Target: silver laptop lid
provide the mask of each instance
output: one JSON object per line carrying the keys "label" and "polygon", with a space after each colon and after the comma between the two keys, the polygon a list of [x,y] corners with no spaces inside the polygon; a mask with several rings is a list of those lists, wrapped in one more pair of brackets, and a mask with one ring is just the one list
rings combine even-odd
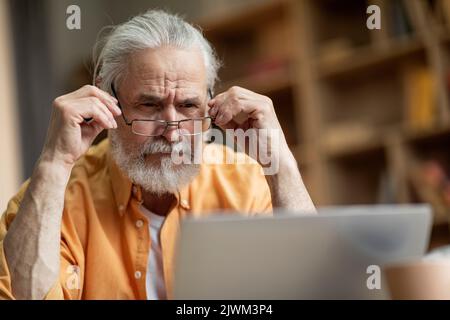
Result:
{"label": "silver laptop lid", "polygon": [[302,215],[284,211],[276,212],[274,217],[244,217],[236,215],[217,215],[200,219],[189,218],[182,221],[176,260],[174,293],[176,299],[379,299],[388,298],[384,276],[380,274],[379,284],[371,277],[386,264],[421,257],[427,248],[431,224],[431,210],[427,205],[413,206],[364,206],[329,208],[320,209],[318,215]]}

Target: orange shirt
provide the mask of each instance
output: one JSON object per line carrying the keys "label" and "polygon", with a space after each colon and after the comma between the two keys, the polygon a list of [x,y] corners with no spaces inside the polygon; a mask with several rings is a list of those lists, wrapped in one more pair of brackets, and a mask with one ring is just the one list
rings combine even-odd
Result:
{"label": "orange shirt", "polygon": [[[109,152],[109,141],[105,140],[98,145],[93,147],[77,162],[72,171],[66,191],[61,232],[60,279],[47,294],[46,299],[146,299],[146,272],[149,252],[151,245],[147,219],[139,209],[142,199],[140,188],[132,183],[116,165]],[[160,239],[162,250],[164,277],[168,299],[172,298],[173,280],[173,260],[180,219],[187,215],[198,216],[205,216],[220,210],[238,211],[247,215],[263,213],[270,214],[272,210],[270,192],[260,166],[245,155],[235,153],[230,149],[213,144],[205,145],[204,162],[201,166],[200,173],[191,183],[176,194],[176,203],[170,210],[161,229]],[[10,275],[3,247],[3,239],[18,209],[28,184],[28,180],[9,202],[0,222],[0,299],[13,299]],[[225,164],[220,161],[225,156],[236,157],[238,154],[246,159],[246,164]]]}

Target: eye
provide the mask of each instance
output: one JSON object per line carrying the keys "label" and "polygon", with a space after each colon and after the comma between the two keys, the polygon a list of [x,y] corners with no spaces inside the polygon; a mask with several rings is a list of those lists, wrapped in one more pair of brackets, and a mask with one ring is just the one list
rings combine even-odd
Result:
{"label": "eye", "polygon": [[180,107],[183,108],[197,108],[197,105],[195,104],[185,103],[187,104],[181,104]]}
{"label": "eye", "polygon": [[142,103],[141,105],[146,107],[153,108],[158,108],[159,106],[159,105],[155,103],[150,103],[151,102],[147,103]]}

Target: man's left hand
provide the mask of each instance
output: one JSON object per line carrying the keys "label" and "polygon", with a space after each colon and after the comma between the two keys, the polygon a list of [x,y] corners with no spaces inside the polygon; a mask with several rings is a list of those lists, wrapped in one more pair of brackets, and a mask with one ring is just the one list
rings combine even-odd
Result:
{"label": "man's left hand", "polygon": [[[267,151],[277,155],[284,159],[293,158],[292,154],[289,149],[280,124],[276,115],[272,100],[268,97],[237,86],[234,86],[224,92],[219,94],[208,102],[208,106],[210,107],[209,114],[215,118],[215,124],[224,129],[241,129],[245,131],[249,129],[267,129],[267,133],[272,130],[277,130],[279,141],[272,141],[268,146],[266,141],[262,142]],[[258,145],[261,146],[261,141],[258,141]],[[274,151],[275,146],[278,150]]]}

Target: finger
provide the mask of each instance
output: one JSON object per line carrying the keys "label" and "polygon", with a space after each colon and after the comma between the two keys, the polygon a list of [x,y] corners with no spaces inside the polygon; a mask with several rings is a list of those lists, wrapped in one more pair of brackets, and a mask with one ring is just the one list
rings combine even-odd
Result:
{"label": "finger", "polygon": [[115,116],[119,116],[121,114],[121,110],[117,105],[118,102],[116,98],[112,96],[108,93],[94,86],[90,85],[87,85],[72,93],[74,98],[80,98],[92,96],[97,98],[105,104]]}
{"label": "finger", "polygon": [[208,110],[208,114],[212,117],[215,118],[217,114],[218,109],[216,107],[212,107]]}
{"label": "finger", "polygon": [[215,123],[220,126],[225,124],[232,120],[235,115],[239,114],[242,110],[242,109],[241,105],[234,100],[230,99],[224,101],[221,105],[217,105],[217,111],[215,119]]}
{"label": "finger", "polygon": [[109,100],[113,102],[117,102],[117,99],[108,93],[109,92],[104,91],[97,87],[92,85],[84,85],[80,90],[82,94],[86,96],[93,95],[101,99],[104,99]]}
{"label": "finger", "polygon": [[95,97],[90,97],[92,98],[89,98],[94,107],[99,109],[100,111],[100,112],[104,113],[115,129],[116,127],[117,129],[117,123],[113,115],[107,106],[103,103],[99,99]]}
{"label": "finger", "polygon": [[93,127],[94,133],[95,136],[99,134],[103,129],[103,127],[97,123],[95,122],[94,121],[91,125],[92,129]]}
{"label": "finger", "polygon": [[89,125],[96,123],[105,129],[109,129],[114,128],[114,124],[113,124],[105,113],[101,111],[101,109],[97,106],[93,104],[84,103],[80,103],[80,104],[77,108],[79,115],[80,119],[79,123],[82,123],[84,121],[83,118],[93,118],[93,122]]}
{"label": "finger", "polygon": [[231,108],[227,108],[221,107],[223,108],[219,111],[217,116],[215,120],[215,123],[220,126],[225,124],[229,122],[233,119],[233,110],[229,109]]}
{"label": "finger", "polygon": [[227,97],[227,96],[226,92],[222,92],[224,93],[221,93],[216,96],[208,102],[208,106],[210,107],[209,112],[210,115],[216,118],[219,107],[219,106],[223,104]]}
{"label": "finger", "polygon": [[82,126],[82,131],[87,134],[84,135],[87,136],[92,137],[92,139],[96,139],[95,138],[100,132],[104,130],[104,128],[100,125],[94,121],[93,121],[88,125]]}
{"label": "finger", "polygon": [[[257,94],[251,91],[237,86],[233,86],[226,91],[219,94],[211,100],[208,105],[212,108],[208,111],[213,117],[226,119],[229,116],[225,113],[221,115],[223,111],[218,109],[221,109],[224,104],[232,102],[235,104],[235,102],[244,99],[248,99]],[[241,112],[242,111],[238,108],[235,110],[233,110],[233,116]]]}
{"label": "finger", "polygon": [[262,97],[261,99],[245,100],[242,101],[242,110],[251,118],[255,120],[259,120],[260,119],[262,114],[265,114],[266,116],[270,116],[271,111],[273,111],[273,107],[271,108],[267,101],[267,97],[261,96]]}
{"label": "finger", "polygon": [[122,113],[120,109],[117,105],[118,101],[115,97],[112,96],[108,93],[94,86],[90,86],[89,90],[93,96],[97,97],[101,102],[107,106],[110,111],[114,116],[118,116]]}
{"label": "finger", "polygon": [[264,125],[261,121],[265,122],[272,116],[265,114],[264,105],[268,102],[264,99],[249,100],[243,99],[238,101],[233,101],[230,103],[225,103],[220,107],[218,115],[214,123],[223,129],[225,129],[245,126],[246,122],[248,125],[248,120],[255,120],[260,124],[256,126]]}

